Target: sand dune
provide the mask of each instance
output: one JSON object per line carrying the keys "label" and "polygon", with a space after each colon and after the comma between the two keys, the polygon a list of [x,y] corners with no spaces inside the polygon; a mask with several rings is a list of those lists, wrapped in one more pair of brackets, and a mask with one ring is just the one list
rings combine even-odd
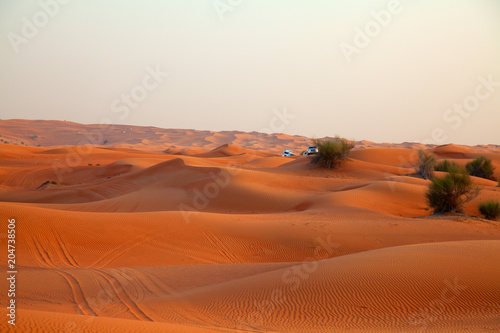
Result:
{"label": "sand dune", "polygon": [[[67,145],[71,146],[92,145],[103,145],[109,147],[117,147],[131,149],[140,149],[150,151],[160,151],[171,149],[189,154],[196,154],[212,150],[224,144],[228,144],[276,154],[280,154],[285,149],[291,149],[298,154],[307,149],[311,142],[309,137],[276,133],[271,134],[254,132],[247,133],[239,131],[226,131],[218,132],[183,129],[169,129],[124,125],[86,125],[65,121],[30,120],[12,119],[10,120],[0,120],[0,126],[2,138],[12,144],[22,145],[21,142],[30,146],[40,146],[45,147]],[[436,146],[409,142],[399,144],[391,143],[376,143],[365,140],[357,141],[357,149],[370,148],[395,148],[416,150],[433,148]],[[496,151],[500,148],[497,144],[489,144],[470,148],[481,153]],[[469,149],[464,146],[452,145],[460,149]],[[57,138],[53,133],[57,127]],[[449,149],[445,147],[436,149]],[[463,153],[461,150],[456,153]]]}
{"label": "sand dune", "polygon": [[[474,147],[456,145],[432,146],[415,143],[387,144],[359,141],[348,162],[335,171],[314,167],[307,156],[281,157],[281,151],[286,148],[299,153],[311,143],[308,138],[283,134],[199,131],[118,125],[109,128],[55,121],[0,120],[0,133],[7,144],[0,144],[0,212],[4,219],[16,218],[17,324],[15,329],[2,320],[0,330],[18,332],[493,332],[500,329],[500,268],[500,223],[479,218],[478,203],[491,199],[500,200],[498,182],[474,177],[473,182],[483,188],[480,195],[464,207],[468,215],[432,216],[425,203],[424,194],[429,182],[413,175],[417,149],[427,149],[438,160],[449,159],[461,165],[479,156],[489,157],[497,168],[495,178],[500,178],[500,152],[494,144]],[[2,305],[6,301],[7,279],[0,281]],[[1,255],[0,266],[7,272],[7,255]],[[0,236],[5,240],[8,224],[1,223]],[[6,318],[5,307],[0,312]]]}

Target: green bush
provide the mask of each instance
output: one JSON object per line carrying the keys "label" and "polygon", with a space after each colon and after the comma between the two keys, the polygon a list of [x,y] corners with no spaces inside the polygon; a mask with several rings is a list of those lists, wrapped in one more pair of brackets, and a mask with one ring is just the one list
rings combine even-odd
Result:
{"label": "green bush", "polygon": [[462,171],[455,171],[449,173],[443,178],[434,178],[431,183],[425,195],[427,204],[436,213],[442,213],[453,212],[458,213],[463,211],[464,204],[475,198],[479,193],[480,189],[473,185],[472,181],[469,175]]}
{"label": "green bush", "polygon": [[491,160],[481,156],[470,162],[466,164],[466,169],[468,173],[472,176],[480,177],[483,178],[493,180],[493,173],[495,169],[492,164]]}
{"label": "green bush", "polygon": [[313,139],[313,143],[315,144],[318,149],[318,153],[312,158],[311,162],[322,167],[331,168],[336,168],[340,167],[343,163],[347,161],[351,150],[354,148],[355,144],[354,142],[340,137],[336,137],[332,140],[327,140]]}
{"label": "green bush", "polygon": [[459,165],[454,162],[450,162],[450,161],[446,159],[436,164],[434,168],[435,171],[448,172],[459,169]]}
{"label": "green bush", "polygon": [[434,173],[435,159],[428,153],[422,150],[419,150],[418,154],[419,160],[417,163],[416,168],[416,172],[417,174],[425,179],[429,179],[433,178]]}
{"label": "green bush", "polygon": [[480,203],[479,208],[480,213],[484,215],[486,219],[494,220],[498,219],[499,216],[500,218],[500,205],[498,201],[494,201],[492,200],[485,203]]}

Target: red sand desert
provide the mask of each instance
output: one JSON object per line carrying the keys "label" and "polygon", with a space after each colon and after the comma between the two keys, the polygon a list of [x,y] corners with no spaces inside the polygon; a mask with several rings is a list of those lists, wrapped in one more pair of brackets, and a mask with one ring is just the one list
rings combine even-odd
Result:
{"label": "red sand desert", "polygon": [[349,162],[336,171],[311,167],[308,156],[280,157],[285,147],[299,153],[310,144],[309,138],[279,134],[169,130],[151,127],[117,126],[103,130],[98,126],[56,121],[1,120],[0,125],[0,192],[2,253],[0,263],[7,276],[7,219],[16,220],[16,329],[6,323],[8,280],[1,279],[2,317],[0,331],[31,332],[499,332],[500,326],[500,223],[479,218],[478,203],[488,199],[500,200],[500,188],[496,182],[474,177],[474,182],[483,187],[480,195],[466,206],[467,216],[432,216],[423,199],[429,181],[412,176],[417,149],[426,149],[438,160],[447,158],[461,165],[480,155],[490,158],[496,167],[495,178],[500,179],[500,148],[493,146],[428,146],[413,143],[380,144],[364,141],[358,142]]}

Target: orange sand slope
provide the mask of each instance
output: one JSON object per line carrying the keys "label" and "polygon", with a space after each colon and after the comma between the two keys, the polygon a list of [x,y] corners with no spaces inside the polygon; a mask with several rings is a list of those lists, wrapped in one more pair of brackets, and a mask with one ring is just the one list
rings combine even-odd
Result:
{"label": "orange sand slope", "polygon": [[[10,144],[0,144],[0,211],[3,219],[16,218],[17,316],[16,328],[6,323],[6,308],[1,309],[0,331],[27,332],[492,332],[500,330],[500,223],[467,216],[429,216],[423,196],[429,182],[412,176],[417,148],[427,148],[438,160],[448,158],[461,165],[478,156],[488,156],[496,167],[495,177],[500,180],[500,154],[494,146],[469,147],[452,145],[429,147],[408,143],[396,145],[361,142],[349,161],[339,170],[324,170],[310,166],[308,156],[282,157],[277,154],[284,147],[307,146],[302,137],[234,132],[221,133],[123,126],[107,139],[114,145],[83,146],[79,136],[93,126],[62,122],[12,120],[0,122],[0,136]],[[488,199],[500,200],[500,189],[495,181],[473,178],[482,188],[481,195],[465,207],[469,216],[479,216],[477,204]],[[2,305],[7,303],[7,280],[0,283]],[[7,238],[7,223],[0,224],[2,245]],[[1,268],[7,272],[7,252],[0,257]]]}

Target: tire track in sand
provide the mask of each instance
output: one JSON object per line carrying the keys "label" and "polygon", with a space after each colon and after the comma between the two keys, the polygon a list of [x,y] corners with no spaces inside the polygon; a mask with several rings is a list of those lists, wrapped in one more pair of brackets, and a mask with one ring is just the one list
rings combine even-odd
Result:
{"label": "tire track in sand", "polygon": [[36,251],[35,255],[35,259],[43,266],[45,266],[51,268],[56,268],[56,266],[51,259],[49,254],[38,240],[35,235],[35,237],[32,237],[33,242],[35,246]]}
{"label": "tire track in sand", "polygon": [[70,274],[61,270],[55,270],[55,272],[62,276],[69,284],[72,290],[75,301],[81,311],[84,315],[93,316],[97,316],[97,315],[88,303],[83,291],[77,279]]}
{"label": "tire track in sand", "polygon": [[105,266],[124,254],[131,249],[137,246],[141,245],[158,237],[161,237],[157,234],[153,234],[151,235],[147,235],[137,238],[117,247],[106,253],[89,266],[87,268],[99,267],[100,268],[105,267]]}
{"label": "tire track in sand", "polygon": [[122,285],[116,278],[109,274],[99,269],[92,270],[97,273],[103,277],[111,286],[114,292],[121,301],[128,309],[138,320],[147,321],[154,321],[150,317],[143,312],[138,306],[129,296],[125,290]]}
{"label": "tire track in sand", "polygon": [[74,258],[71,254],[67,249],[60,235],[53,229],[52,228],[53,233],[60,250],[59,256],[61,260],[65,261],[67,265],[71,267],[76,268],[80,267]]}
{"label": "tire track in sand", "polygon": [[212,233],[208,231],[207,231],[203,233],[208,242],[214,246],[216,251],[223,257],[227,259],[230,263],[241,263],[241,262],[237,256],[222,242],[219,238]]}
{"label": "tire track in sand", "polygon": [[179,317],[186,319],[186,324],[192,325],[194,322],[203,327],[217,327],[223,331],[227,331],[216,321],[207,316],[203,316],[199,311],[187,298],[183,297],[184,294],[176,290],[164,282],[159,278],[153,274],[144,270],[137,268],[129,268],[130,272],[132,272],[138,282],[147,290],[157,296],[166,296],[168,300],[174,300],[178,306],[182,306],[182,312],[178,310],[176,313]]}

